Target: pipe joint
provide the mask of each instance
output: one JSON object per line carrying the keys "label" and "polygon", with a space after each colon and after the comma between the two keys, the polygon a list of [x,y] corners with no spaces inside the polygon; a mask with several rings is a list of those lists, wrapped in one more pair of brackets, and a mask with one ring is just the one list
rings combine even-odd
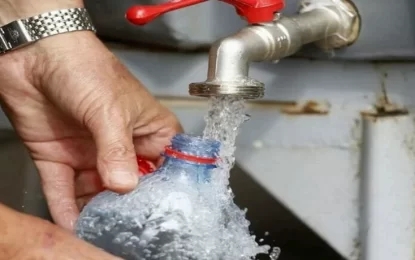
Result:
{"label": "pipe joint", "polygon": [[330,35],[328,35],[323,39],[316,41],[315,44],[320,48],[327,51],[344,47],[349,46],[357,40],[360,34],[361,20],[357,7],[349,0],[302,0],[299,11],[300,14],[309,12],[315,10],[324,10],[336,20],[339,25],[336,32]]}

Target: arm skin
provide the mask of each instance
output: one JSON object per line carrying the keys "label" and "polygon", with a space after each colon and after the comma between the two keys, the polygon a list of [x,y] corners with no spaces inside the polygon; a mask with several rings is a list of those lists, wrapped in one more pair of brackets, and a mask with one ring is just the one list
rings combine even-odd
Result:
{"label": "arm skin", "polygon": [[[160,104],[146,89],[118,60],[92,32],[83,31],[62,34],[46,38],[27,46],[0,56],[0,98],[2,106],[16,131],[28,149],[40,174],[43,189],[53,218],[57,226],[39,219],[18,213],[0,205],[0,260],[5,259],[95,259],[99,260],[114,259],[110,256],[73,237],[71,233],[80,210],[91,197],[105,188],[118,192],[128,192],[138,185],[138,170],[136,154],[158,163],[160,153],[174,135],[183,130],[174,114]],[[0,0],[0,25],[19,19],[37,15],[48,11],[84,6],[81,0]]]}
{"label": "arm skin", "polygon": [[75,260],[115,260],[120,259],[110,255],[80,240],[74,238],[72,234],[57,227],[46,221],[16,212],[0,205],[0,260],[7,260],[45,259]]}

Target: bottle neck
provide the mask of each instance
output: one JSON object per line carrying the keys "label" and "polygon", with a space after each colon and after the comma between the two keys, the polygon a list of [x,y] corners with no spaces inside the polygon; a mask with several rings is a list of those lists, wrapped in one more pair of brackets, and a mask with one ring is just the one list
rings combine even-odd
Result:
{"label": "bottle neck", "polygon": [[220,145],[218,141],[206,139],[198,137],[194,137],[184,134],[179,134],[172,138],[171,146],[166,147],[164,154],[165,161],[163,166],[170,168],[165,170],[169,174],[178,174],[183,175],[197,182],[208,182],[210,179],[210,171],[215,168]]}
{"label": "bottle neck", "polygon": [[210,182],[211,176],[211,171],[216,168],[216,164],[199,164],[194,162],[176,158],[166,156],[162,167],[166,169],[168,175],[172,176],[176,175],[180,175],[189,179],[197,183],[206,183]]}

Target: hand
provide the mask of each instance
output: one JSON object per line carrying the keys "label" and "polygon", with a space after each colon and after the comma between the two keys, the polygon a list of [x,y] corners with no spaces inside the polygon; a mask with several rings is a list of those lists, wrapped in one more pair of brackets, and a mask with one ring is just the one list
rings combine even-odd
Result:
{"label": "hand", "polygon": [[55,226],[48,222],[12,211],[0,205],[0,260],[29,259],[48,259],[71,260],[122,260],[104,252],[104,251],[96,248],[83,241],[79,240],[68,232]]}
{"label": "hand", "polygon": [[138,181],[137,172],[136,154],[154,161],[158,161],[160,153],[170,140],[181,128],[175,116],[152,97],[148,91],[144,88],[91,32],[75,32],[55,36],[41,40],[33,45],[0,56],[0,83],[0,93],[3,103],[3,107],[20,137],[28,148],[40,173],[43,187],[52,215],[56,223],[71,230],[79,214],[79,208],[83,206],[87,200],[105,187],[118,192],[128,192],[136,186]]}

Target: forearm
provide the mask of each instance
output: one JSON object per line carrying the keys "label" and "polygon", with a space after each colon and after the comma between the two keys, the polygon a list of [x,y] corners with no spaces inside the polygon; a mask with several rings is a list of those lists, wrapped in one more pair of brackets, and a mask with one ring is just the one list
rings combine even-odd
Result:
{"label": "forearm", "polygon": [[14,20],[28,17],[36,15],[53,10],[70,8],[79,7],[83,7],[83,0],[0,0],[0,24],[5,24]]}
{"label": "forearm", "polygon": [[121,260],[110,255],[99,249],[95,248],[91,245],[79,240],[70,233],[59,228],[44,220],[31,216],[22,214],[12,210],[0,204],[0,260],[21,259],[78,259],[101,260]]}
{"label": "forearm", "polygon": [[[36,257],[39,252],[43,250],[53,251],[62,247],[62,242],[70,243],[74,241],[67,240],[68,236],[72,240],[72,235],[66,232],[64,233],[50,222],[39,218],[21,213],[6,207],[0,203],[0,260],[19,259],[29,259],[27,256],[31,257],[30,259],[40,259]],[[44,259],[58,259],[56,258],[41,258]],[[30,253],[33,251],[38,251],[35,253]],[[39,255],[47,255],[43,253]]]}
{"label": "forearm", "polygon": [[24,239],[25,235],[22,228],[23,223],[22,222],[23,215],[4,206],[4,205],[0,204],[0,259],[8,259],[5,257],[9,257],[10,259],[19,252],[19,248],[16,246],[18,245],[17,241]]}

